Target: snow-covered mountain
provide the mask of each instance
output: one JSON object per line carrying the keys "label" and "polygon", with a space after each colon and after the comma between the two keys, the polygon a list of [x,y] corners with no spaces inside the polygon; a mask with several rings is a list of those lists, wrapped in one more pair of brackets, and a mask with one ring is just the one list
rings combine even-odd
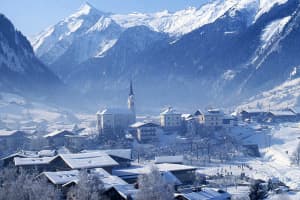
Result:
{"label": "snow-covered mountain", "polygon": [[[87,3],[77,12],[38,36],[32,44],[38,56],[60,75],[66,83],[78,88],[92,99],[96,97],[109,100],[118,99],[127,90],[126,82],[132,78],[139,86],[137,91],[142,97],[141,101],[155,101],[151,96],[162,96],[159,103],[165,105],[175,101],[183,104],[192,103],[204,104],[208,100],[213,103],[233,103],[263,91],[269,90],[287,80],[294,68],[300,65],[299,54],[300,50],[299,25],[299,0],[216,0],[197,8],[190,8],[172,13],[166,11],[148,14],[140,13],[120,14],[102,13]],[[153,83],[159,83],[157,87],[153,87]]]}
{"label": "snow-covered mountain", "polygon": [[75,13],[39,34],[32,41],[32,45],[38,57],[47,64],[53,65],[55,69],[61,67],[60,64],[73,60],[73,64],[77,64],[89,58],[97,56],[102,56],[107,50],[113,46],[123,30],[136,26],[146,26],[155,31],[160,32],[167,33],[171,36],[179,37],[196,29],[202,26],[213,22],[225,14],[229,10],[235,8],[236,10],[241,9],[248,9],[251,13],[251,20],[255,19],[255,15],[259,9],[259,4],[253,0],[245,0],[241,1],[235,0],[218,0],[200,7],[199,9],[192,7],[172,13],[165,11],[154,13],[140,13],[118,14],[105,13],[98,10],[87,2]]}
{"label": "snow-covered mountain", "polygon": [[244,109],[267,110],[271,108],[274,110],[283,110],[287,108],[291,108],[299,110],[300,106],[300,78],[295,78],[297,79],[289,80],[278,86],[270,90],[262,92],[259,94],[252,97],[247,101],[241,104],[238,108],[240,109]]}
{"label": "snow-covered mountain", "polygon": [[15,92],[23,94],[45,95],[63,85],[62,84],[58,77],[51,71],[40,61],[35,56],[32,48],[28,40],[23,36],[21,32],[17,31],[13,25],[4,15],[0,14],[0,90],[3,91]]}

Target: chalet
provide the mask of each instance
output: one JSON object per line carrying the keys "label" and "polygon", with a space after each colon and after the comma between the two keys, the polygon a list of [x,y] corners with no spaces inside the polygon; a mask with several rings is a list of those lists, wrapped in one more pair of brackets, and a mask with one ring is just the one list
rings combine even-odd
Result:
{"label": "chalet", "polygon": [[49,144],[55,147],[64,146],[67,144],[67,136],[71,136],[76,135],[72,132],[67,130],[57,130],[55,131],[50,133],[44,136],[44,138],[46,138],[48,140]]}
{"label": "chalet", "polygon": [[134,186],[129,184],[124,184],[126,185],[117,185],[113,186],[105,191],[104,193],[109,199],[118,200],[133,200],[135,196],[138,191]]}
{"label": "chalet", "polygon": [[161,156],[155,157],[155,164],[169,163],[172,164],[183,164],[184,160],[184,156],[180,155],[176,156]]}
{"label": "chalet", "polygon": [[29,157],[25,158],[15,157],[14,160],[14,165],[17,167],[21,167],[22,169],[36,171],[41,172],[46,170],[50,170],[50,162],[56,158],[56,156],[52,157]]}
{"label": "chalet", "polygon": [[[70,185],[77,184],[80,178],[80,171],[78,170],[72,170],[68,171],[64,171],[48,172],[44,172],[39,175],[39,177],[40,177],[44,176],[49,182],[56,186],[61,187],[67,187],[67,189]],[[116,176],[113,176],[110,174],[105,170],[101,168],[97,168],[89,170],[89,173],[98,176],[99,178],[103,183],[105,188],[107,189],[115,185],[122,185],[127,184],[125,181],[120,178]]]}
{"label": "chalet", "polygon": [[[12,149],[11,148],[13,147],[21,149],[19,148],[21,148],[29,142],[28,134],[22,131],[14,131],[0,130],[0,146],[1,146],[0,150]],[[0,154],[1,156],[1,152]]]}
{"label": "chalet", "polygon": [[200,124],[204,124],[205,122],[205,118],[204,114],[201,110],[197,110],[194,114],[194,117],[198,120],[196,121]]}
{"label": "chalet", "polygon": [[[169,172],[173,174],[181,183],[186,184],[191,183],[194,181],[195,177],[195,172],[197,168],[197,167],[175,164],[164,163],[162,164],[157,164],[155,165],[161,173],[164,172]],[[135,183],[137,180],[138,176],[142,174],[146,174],[150,172],[151,167],[146,165],[140,165],[136,164],[131,166],[132,167],[119,169],[114,169],[112,173],[117,176],[118,176],[124,180],[129,183]]]}
{"label": "chalet", "polygon": [[2,158],[1,159],[2,162],[4,167],[13,166],[14,164],[14,158],[18,157],[21,158],[35,157],[39,157],[37,153],[33,151],[21,151],[14,153],[6,156]]}
{"label": "chalet", "polygon": [[138,141],[142,143],[153,142],[157,141],[158,139],[158,127],[160,126],[154,123],[148,122],[136,122],[130,126],[133,130],[134,128],[134,134],[135,134]]}
{"label": "chalet", "polygon": [[238,114],[244,122],[246,120],[259,121],[263,121],[269,114],[269,112],[268,111],[258,110],[250,109],[252,110],[243,110],[238,113]]}
{"label": "chalet", "polygon": [[204,188],[198,191],[191,191],[186,193],[176,194],[175,197],[176,200],[229,200],[231,199],[231,195],[225,191],[212,189],[206,188]]}
{"label": "chalet", "polygon": [[83,169],[102,168],[111,173],[113,167],[118,166],[119,164],[107,154],[102,152],[98,152],[94,151],[96,152],[79,153],[75,154],[60,154],[54,159],[49,163],[53,169],[60,170],[66,170]]}
{"label": "chalet", "polygon": [[82,153],[91,152],[101,152],[107,154],[117,162],[118,162],[119,166],[116,167],[129,167],[131,165],[132,159],[132,150],[130,149],[108,149],[106,150],[100,150],[90,151],[86,150],[82,151]]}
{"label": "chalet", "polygon": [[290,110],[281,110],[279,111],[270,111],[270,116],[269,116],[272,120],[274,122],[296,122],[298,119],[297,114],[296,114]]}

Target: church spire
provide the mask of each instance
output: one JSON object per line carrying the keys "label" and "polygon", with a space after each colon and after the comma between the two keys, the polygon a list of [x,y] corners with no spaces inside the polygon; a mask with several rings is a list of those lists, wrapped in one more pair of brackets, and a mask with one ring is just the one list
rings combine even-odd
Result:
{"label": "church spire", "polygon": [[128,100],[128,109],[132,111],[134,114],[135,112],[135,102],[134,98],[133,85],[131,80],[130,83],[130,88]]}
{"label": "church spire", "polygon": [[133,88],[132,79],[130,82],[130,89],[129,96],[130,96],[134,95]]}

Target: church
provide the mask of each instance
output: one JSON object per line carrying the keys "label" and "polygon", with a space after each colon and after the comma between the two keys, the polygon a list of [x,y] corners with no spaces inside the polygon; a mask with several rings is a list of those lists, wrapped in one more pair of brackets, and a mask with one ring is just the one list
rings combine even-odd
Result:
{"label": "church", "polygon": [[107,108],[101,111],[97,112],[97,129],[100,135],[101,134],[112,134],[121,133],[126,129],[132,124],[136,122],[135,100],[134,95],[132,81],[130,83],[130,89],[128,99],[128,108],[123,109],[115,108]]}

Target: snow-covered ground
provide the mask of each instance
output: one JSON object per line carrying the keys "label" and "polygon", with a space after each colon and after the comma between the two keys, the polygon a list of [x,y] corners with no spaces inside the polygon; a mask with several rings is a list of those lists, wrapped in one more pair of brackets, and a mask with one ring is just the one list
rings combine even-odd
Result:
{"label": "snow-covered ground", "polygon": [[[223,174],[227,174],[227,173],[239,176],[242,172],[247,176],[254,179],[261,179],[266,181],[271,178],[277,178],[292,189],[298,191],[300,188],[300,167],[292,164],[291,159],[292,155],[300,141],[300,123],[284,123],[286,124],[264,126],[260,126],[259,124],[242,125],[234,129],[231,134],[243,142],[243,144],[258,144],[260,148],[261,156],[260,158],[250,158],[242,157],[230,163],[218,164],[212,164],[201,167],[200,172],[206,174],[210,175]],[[248,191],[244,188],[231,188],[228,190],[238,196],[243,194]],[[294,193],[288,195],[293,199],[299,197]],[[275,196],[269,199],[275,199],[278,197]]]}
{"label": "snow-covered ground", "polygon": [[29,101],[23,97],[14,94],[6,93],[0,93],[0,130],[22,130],[32,132],[37,130],[41,132],[49,132],[53,131],[57,129],[70,129],[76,124],[80,127],[84,128],[93,127],[96,119],[94,115],[73,113],[70,111],[62,108],[54,107],[49,106],[44,104]]}

